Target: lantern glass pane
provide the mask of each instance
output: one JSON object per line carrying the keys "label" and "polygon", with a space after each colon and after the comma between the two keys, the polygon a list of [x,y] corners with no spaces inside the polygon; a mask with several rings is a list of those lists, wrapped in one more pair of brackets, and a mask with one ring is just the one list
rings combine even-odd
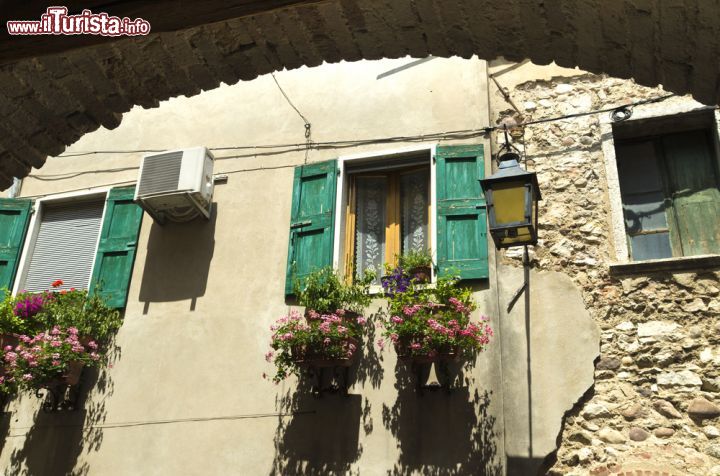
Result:
{"label": "lantern glass pane", "polygon": [[524,244],[528,243],[532,241],[532,236],[530,228],[525,226],[517,227],[517,236],[513,237],[506,237],[501,239],[501,243],[504,245],[520,244]]}
{"label": "lantern glass pane", "polygon": [[525,205],[526,193],[525,182],[519,181],[517,182],[498,183],[492,185],[493,202],[496,225],[501,226],[513,223],[522,223],[526,221],[525,214]]}

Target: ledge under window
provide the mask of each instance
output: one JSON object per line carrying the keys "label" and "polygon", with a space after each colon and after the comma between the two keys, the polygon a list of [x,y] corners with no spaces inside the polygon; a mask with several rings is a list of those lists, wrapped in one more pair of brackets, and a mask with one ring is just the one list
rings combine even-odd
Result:
{"label": "ledge under window", "polygon": [[720,267],[720,255],[715,254],[711,255],[703,255],[678,257],[623,263],[616,263],[609,266],[610,275],[626,275],[641,274],[653,272],[670,271],[670,272],[679,271],[703,270],[703,269]]}
{"label": "ledge under window", "polygon": [[[384,298],[384,288],[380,285],[371,285],[367,293],[375,298]],[[436,289],[436,282],[433,282],[425,284],[416,284],[417,289]]]}

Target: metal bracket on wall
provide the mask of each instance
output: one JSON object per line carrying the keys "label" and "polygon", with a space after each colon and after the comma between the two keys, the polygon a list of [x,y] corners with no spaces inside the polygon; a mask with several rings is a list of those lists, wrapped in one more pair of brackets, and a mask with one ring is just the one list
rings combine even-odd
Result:
{"label": "metal bracket on wall", "polygon": [[[416,390],[419,396],[424,396],[425,391],[433,391],[444,390],[446,394],[451,394],[452,390],[451,381],[448,370],[447,363],[441,360],[433,362],[422,362],[412,361],[411,368],[416,380]],[[435,370],[436,381],[427,383],[433,366]]]}
{"label": "metal bracket on wall", "polygon": [[[349,378],[349,367],[336,365],[332,366],[327,366],[309,365],[306,370],[306,374],[312,380],[312,394],[317,398],[321,398],[324,393],[339,393],[343,396],[348,396]],[[328,385],[324,385],[327,380],[330,381]]]}
{"label": "metal bracket on wall", "polygon": [[507,307],[507,311],[508,313],[512,310],[514,306],[521,296],[526,289],[527,287],[527,283],[523,283],[514,294],[509,303]]}
{"label": "metal bracket on wall", "polygon": [[42,408],[44,412],[49,413],[60,411],[73,411],[77,409],[82,383],[82,375],[80,382],[74,385],[69,385],[63,382],[55,382],[36,390],[35,394],[37,398],[43,399]]}

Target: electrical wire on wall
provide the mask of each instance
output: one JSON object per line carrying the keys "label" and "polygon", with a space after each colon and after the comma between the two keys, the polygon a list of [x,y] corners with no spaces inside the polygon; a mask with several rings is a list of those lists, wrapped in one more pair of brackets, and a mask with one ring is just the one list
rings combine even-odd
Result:
{"label": "electrical wire on wall", "polygon": [[[309,150],[322,150],[351,148],[368,145],[469,139],[483,137],[494,131],[503,129],[503,125],[489,126],[482,128],[438,132],[419,135],[397,136],[363,139],[314,142],[310,140],[311,124],[303,114],[287,99],[289,103],[304,121],[306,139],[305,143],[292,143],[220,146],[208,148],[214,152],[241,152],[239,153],[216,157],[216,161],[276,156],[296,152],[305,152],[304,163],[307,163]],[[626,111],[632,111],[632,107],[661,102],[676,95],[667,94],[622,105],[603,109],[521,122],[512,126],[523,129],[527,126],[559,121],[603,113],[622,111],[622,113],[616,113],[617,119],[621,117],[629,117]],[[32,174],[28,176],[33,179],[47,181],[65,180],[88,174],[107,174],[140,169],[136,166],[123,167],[42,175]],[[59,155],[58,158],[68,158],[93,155],[125,155],[129,154],[161,152],[167,149],[135,149],[133,150],[113,150],[79,151]],[[218,172],[224,174],[245,173],[294,167],[300,164],[296,162],[266,167],[251,167]],[[128,181],[97,185],[97,187],[134,183],[134,179]]]}
{"label": "electrical wire on wall", "polygon": [[304,135],[306,140],[305,149],[305,153],[304,164],[307,164],[309,155],[309,151],[311,147],[312,142],[311,138],[312,126],[308,119],[304,116],[291,100],[286,93],[279,83],[274,73],[270,73],[276,85],[283,96],[287,102],[295,111],[303,121],[305,130]]}

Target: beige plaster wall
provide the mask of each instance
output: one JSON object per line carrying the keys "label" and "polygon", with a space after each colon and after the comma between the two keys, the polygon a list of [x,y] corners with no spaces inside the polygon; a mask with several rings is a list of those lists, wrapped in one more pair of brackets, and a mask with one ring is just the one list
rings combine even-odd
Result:
{"label": "beige plaster wall", "polygon": [[[112,367],[97,376],[87,375],[89,392],[82,409],[72,414],[46,415],[38,412],[38,400],[28,395],[11,402],[3,422],[6,433],[0,460],[6,474],[60,474],[73,471],[82,474],[381,474],[392,473],[505,474],[506,440],[521,467],[535,468],[554,447],[562,415],[590,384],[585,378],[570,383],[542,384],[533,396],[537,411],[532,437],[534,452],[524,447],[527,397],[521,326],[500,311],[520,283],[516,270],[495,269],[495,254],[491,252],[491,280],[473,284],[482,313],[489,315],[498,336],[453,394],[429,393],[421,398],[403,384],[413,378],[389,350],[383,353],[367,342],[349,397],[328,396],[315,400],[292,379],[276,386],[261,377],[273,369],[262,357],[268,348],[270,324],[290,309],[283,297],[293,166],[348,154],[392,150],[417,143],[407,142],[305,152],[300,148],[216,150],[221,147],[305,143],[303,121],[290,107],[269,75],[256,80],[162,103],[158,109],[132,109],[116,130],[100,130],[86,136],[23,182],[22,196],[30,197],[135,181],[142,151],[204,145],[215,149],[217,174],[228,174],[228,182],[216,185],[212,220],[160,227],[144,216],[125,317]],[[407,59],[344,63],[275,74],[277,79],[302,114],[311,122],[313,142],[415,135],[484,127],[490,122],[486,64],[480,60],[436,59],[420,63]],[[587,344],[571,350],[533,346],[533,359],[552,354],[554,367],[537,372],[585,374],[597,352],[595,330],[577,297],[572,297],[572,312],[560,313],[551,305],[530,307],[532,322],[555,318],[556,326],[587,333]],[[551,303],[573,295],[572,285],[557,275],[537,276],[537,292]],[[488,149],[486,168],[490,172],[488,139],[478,138]],[[376,300],[369,312],[376,312],[383,304]],[[514,398],[502,400],[509,388]]]}

